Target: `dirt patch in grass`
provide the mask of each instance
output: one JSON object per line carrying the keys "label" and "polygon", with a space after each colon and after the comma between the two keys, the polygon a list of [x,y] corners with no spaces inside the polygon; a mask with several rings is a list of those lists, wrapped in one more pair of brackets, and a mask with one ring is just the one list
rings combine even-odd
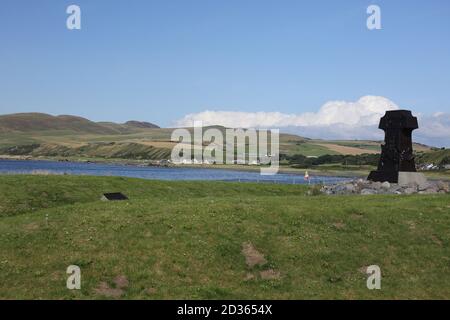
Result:
{"label": "dirt patch in grass", "polygon": [[244,279],[244,281],[250,281],[254,279],[256,277],[251,273],[247,273]]}
{"label": "dirt patch in grass", "polygon": [[30,223],[25,225],[24,226],[24,230],[27,231],[35,231],[39,229],[40,228],[40,224],[36,223]]}
{"label": "dirt patch in grass", "polygon": [[254,247],[252,243],[248,242],[242,244],[242,253],[245,257],[247,266],[251,268],[257,265],[261,266],[267,263],[267,261],[262,253],[261,253]]}
{"label": "dirt patch in grass", "polygon": [[122,275],[118,275],[114,280],[114,282],[117,288],[123,289],[128,287],[129,286],[129,282],[126,276]]}
{"label": "dirt patch in grass", "polygon": [[280,279],[281,276],[280,272],[277,271],[272,269],[268,269],[260,272],[261,279],[266,280],[276,280]]}
{"label": "dirt patch in grass", "polygon": [[333,222],[333,227],[339,230],[340,230],[344,229],[346,225],[342,222],[335,222],[334,224]]}
{"label": "dirt patch in grass", "polygon": [[124,293],[124,289],[125,289],[129,286],[129,282],[126,276],[122,275],[118,275],[113,281],[115,287],[111,287],[105,282],[101,282],[98,287],[99,288],[94,289],[95,293],[96,293],[102,296],[113,298],[117,298],[121,297]]}
{"label": "dirt patch in grass", "polygon": [[153,295],[157,293],[157,290],[154,288],[148,288],[146,291],[147,294],[149,295]]}
{"label": "dirt patch in grass", "polygon": [[99,295],[111,298],[118,298],[122,296],[124,292],[122,289],[118,288],[112,288],[105,282],[101,282],[98,287],[99,288],[94,289],[95,293]]}

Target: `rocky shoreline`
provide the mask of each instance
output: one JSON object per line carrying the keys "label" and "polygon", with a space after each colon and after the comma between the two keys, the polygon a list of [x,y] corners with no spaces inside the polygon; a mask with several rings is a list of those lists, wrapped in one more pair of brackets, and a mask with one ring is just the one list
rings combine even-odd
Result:
{"label": "rocky shoreline", "polygon": [[450,188],[449,183],[441,181],[429,181],[421,185],[414,184],[404,185],[395,184],[387,182],[376,182],[360,179],[347,182],[323,186],[320,190],[322,194],[331,195],[347,195],[356,194],[365,195],[388,194],[406,195],[415,194],[443,194],[450,193]]}

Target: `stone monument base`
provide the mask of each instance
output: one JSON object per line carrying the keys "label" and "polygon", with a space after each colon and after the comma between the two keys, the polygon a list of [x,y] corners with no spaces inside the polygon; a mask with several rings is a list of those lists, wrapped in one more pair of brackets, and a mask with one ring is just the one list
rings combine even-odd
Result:
{"label": "stone monument base", "polygon": [[410,185],[412,184],[423,185],[427,183],[427,179],[422,173],[414,172],[379,171],[378,171],[372,171],[369,176],[367,180],[377,182],[384,182],[397,183],[402,186]]}
{"label": "stone monument base", "polygon": [[423,173],[413,172],[399,172],[398,177],[398,184],[401,186],[409,186],[415,184],[419,186],[422,186],[427,184],[427,180],[424,174]]}

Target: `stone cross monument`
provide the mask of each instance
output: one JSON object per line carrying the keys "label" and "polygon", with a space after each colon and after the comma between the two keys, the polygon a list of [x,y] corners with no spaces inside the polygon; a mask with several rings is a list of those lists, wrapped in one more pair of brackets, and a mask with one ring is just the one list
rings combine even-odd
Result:
{"label": "stone cross monument", "polygon": [[384,117],[381,118],[379,128],[385,131],[385,141],[382,147],[382,152],[377,171],[372,171],[367,180],[375,181],[405,184],[405,185],[415,183],[420,185],[426,183],[426,178],[421,174],[416,172],[415,161],[413,153],[412,140],[412,131],[419,128],[417,118],[412,115],[411,111],[405,110],[397,110],[393,111],[387,111]]}

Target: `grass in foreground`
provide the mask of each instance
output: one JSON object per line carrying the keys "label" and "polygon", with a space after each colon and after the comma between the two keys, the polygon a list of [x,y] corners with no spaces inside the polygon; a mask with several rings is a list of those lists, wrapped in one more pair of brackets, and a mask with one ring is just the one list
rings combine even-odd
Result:
{"label": "grass in foreground", "polygon": [[[0,176],[0,298],[99,299],[105,298],[144,299],[304,299],[320,298],[363,299],[391,299],[450,298],[450,252],[449,248],[450,200],[449,195],[403,196],[315,196],[307,196],[307,187],[295,185],[244,184],[213,182],[167,182],[108,177],[44,176]],[[382,290],[369,291],[366,286],[365,266],[378,264],[382,271]],[[73,264],[80,266],[82,273],[82,290],[66,290],[66,268]],[[248,242],[266,259],[266,265],[249,267],[242,252],[243,246],[248,249]],[[125,202],[100,202],[100,194],[120,190],[131,198]],[[116,288],[117,277],[123,289]]]}

